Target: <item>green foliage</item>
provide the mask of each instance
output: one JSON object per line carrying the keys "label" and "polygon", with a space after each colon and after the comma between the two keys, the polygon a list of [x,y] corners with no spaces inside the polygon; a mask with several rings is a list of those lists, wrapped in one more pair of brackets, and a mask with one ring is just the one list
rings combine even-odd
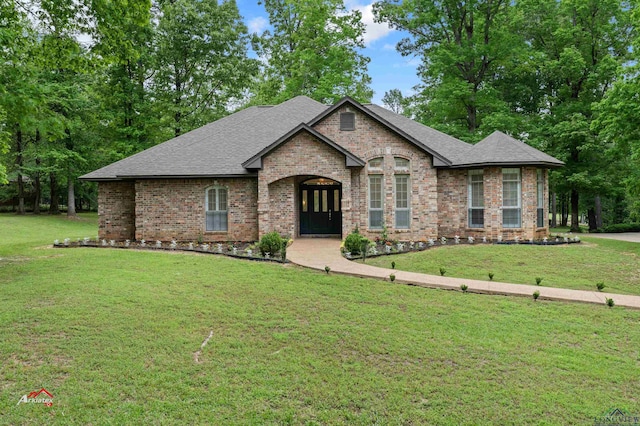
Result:
{"label": "green foliage", "polygon": [[468,289],[468,285],[464,284],[460,284],[462,285],[460,287],[462,291],[466,293]]}
{"label": "green foliage", "polygon": [[611,298],[606,298],[606,305],[610,308],[612,308],[615,304],[613,299]]}
{"label": "green foliage", "polygon": [[395,261],[392,261],[391,264],[392,269],[395,269],[396,263]]}
{"label": "green foliage", "polygon": [[395,274],[390,274],[390,281],[393,282],[394,282],[396,277]]}
{"label": "green foliage", "polygon": [[602,291],[606,286],[605,286],[604,282],[598,282],[596,285],[598,291]]}
{"label": "green foliage", "polygon": [[606,226],[600,229],[599,232],[606,233],[612,233],[635,232],[640,232],[640,223],[622,223],[618,224],[614,224]]}
{"label": "green foliage", "polygon": [[533,298],[535,302],[539,297],[540,296],[540,292],[536,290],[533,294]]}
{"label": "green foliage", "polygon": [[253,37],[253,46],[259,56],[267,60],[263,71],[263,75],[256,88],[255,103],[278,103],[298,95],[305,95],[324,103],[333,103],[347,95],[361,101],[369,101],[373,93],[369,87],[370,78],[367,74],[367,65],[370,59],[360,54],[363,44],[364,25],[359,10],[347,10],[342,0],[320,0],[312,2],[281,0],[265,0],[264,4],[273,30],[265,31],[262,35]]}
{"label": "green foliage", "polygon": [[369,240],[360,234],[357,229],[347,236],[345,240],[344,245],[345,250],[355,256],[365,252],[368,246]]}
{"label": "green foliage", "polygon": [[446,269],[444,267],[440,267],[439,270],[440,275],[443,276],[446,274]]}
{"label": "green foliage", "polygon": [[543,280],[544,279],[540,277],[536,277],[535,279],[536,285],[540,285]]}
{"label": "green foliage", "polygon": [[493,272],[489,272],[488,275],[489,280],[492,281],[494,277],[494,273]]}
{"label": "green foliage", "polygon": [[329,273],[331,269],[329,266],[325,266],[324,269],[327,275],[328,273],[329,275]]}
{"label": "green foliage", "polygon": [[259,245],[259,249],[263,257],[266,253],[270,253],[273,256],[281,252],[283,244],[286,244],[286,240],[282,239],[278,232],[274,231],[266,234],[260,239]]}

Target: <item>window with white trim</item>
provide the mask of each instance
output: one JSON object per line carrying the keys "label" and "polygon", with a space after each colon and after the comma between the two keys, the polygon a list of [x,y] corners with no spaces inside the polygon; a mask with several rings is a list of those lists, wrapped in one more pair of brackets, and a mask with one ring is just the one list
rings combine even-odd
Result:
{"label": "window with white trim", "polygon": [[394,177],[395,179],[395,227],[398,229],[408,229],[410,226],[410,211],[409,188],[409,175],[396,174]]}
{"label": "window with white trim", "polygon": [[544,169],[537,169],[537,215],[536,226],[540,228],[544,226],[544,186]]}
{"label": "window with white trim", "polygon": [[369,175],[369,229],[383,229],[383,175]]}
{"label": "window with white trim", "polygon": [[368,161],[368,170],[382,171],[383,169],[384,161],[383,157],[377,157],[379,158],[374,158]]}
{"label": "window with white trim", "polygon": [[394,157],[394,163],[395,161],[394,167],[396,171],[404,171],[408,172],[410,163],[408,159],[403,158],[399,157]]}
{"label": "window with white trim", "polygon": [[469,170],[468,175],[468,226],[471,228],[484,228],[484,199],[483,176],[483,170],[479,169],[480,170]]}
{"label": "window with white trim", "polygon": [[503,228],[521,228],[521,176],[519,168],[502,168],[503,182],[503,202],[502,204]]}
{"label": "window with white trim", "polygon": [[227,194],[227,189],[222,187],[211,187],[206,190],[206,231],[228,231],[228,226]]}

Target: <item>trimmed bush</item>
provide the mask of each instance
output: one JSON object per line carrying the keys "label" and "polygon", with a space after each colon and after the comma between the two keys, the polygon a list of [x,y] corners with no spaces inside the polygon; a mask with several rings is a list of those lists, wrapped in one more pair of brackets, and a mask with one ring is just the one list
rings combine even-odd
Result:
{"label": "trimmed bush", "polygon": [[[349,252],[353,255],[359,255],[362,251],[363,240],[367,240],[356,230],[347,236],[345,240],[344,245],[345,251]],[[365,249],[366,251],[366,246]]]}
{"label": "trimmed bush", "polygon": [[620,224],[614,224],[606,226],[597,231],[603,233],[611,233],[634,232],[640,232],[640,223],[622,223]]}
{"label": "trimmed bush", "polygon": [[261,239],[259,243],[259,249],[263,257],[267,252],[274,256],[281,253],[282,247],[286,243],[276,231],[274,231],[264,235]]}

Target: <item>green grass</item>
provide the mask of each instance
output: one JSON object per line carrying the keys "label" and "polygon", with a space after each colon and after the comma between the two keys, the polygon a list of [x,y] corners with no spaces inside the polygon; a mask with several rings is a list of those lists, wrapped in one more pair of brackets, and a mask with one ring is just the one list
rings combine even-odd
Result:
{"label": "green grass", "polygon": [[451,245],[444,247],[440,246],[424,251],[391,256],[384,256],[366,259],[366,264],[390,268],[392,260],[396,262],[396,269],[438,275],[441,267],[446,268],[446,276],[489,281],[488,272],[494,272],[494,281],[536,285],[535,277],[543,277],[542,286],[596,291],[596,282],[605,282],[607,292],[640,295],[640,244],[599,238],[581,237],[583,243],[577,244],[550,246],[508,245]]}
{"label": "green grass", "polygon": [[[260,424],[590,424],[612,406],[639,413],[640,311],[621,308],[472,294],[420,288],[309,271],[295,267],[250,262],[213,256],[105,249],[43,249],[56,238],[95,236],[95,216],[71,223],[62,218],[0,216],[0,409],[0,424]],[[54,407],[17,403],[22,395],[45,386],[54,396]],[[211,330],[214,334],[196,364],[193,356]]]}

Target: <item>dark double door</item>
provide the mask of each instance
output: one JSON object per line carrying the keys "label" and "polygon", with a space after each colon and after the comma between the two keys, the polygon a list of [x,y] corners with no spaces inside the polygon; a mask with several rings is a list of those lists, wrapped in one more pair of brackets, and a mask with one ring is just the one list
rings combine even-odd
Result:
{"label": "dark double door", "polygon": [[300,203],[299,209],[300,213],[300,235],[316,234],[321,235],[341,235],[341,224],[342,220],[341,203],[341,185],[311,185],[301,184],[299,197]]}

